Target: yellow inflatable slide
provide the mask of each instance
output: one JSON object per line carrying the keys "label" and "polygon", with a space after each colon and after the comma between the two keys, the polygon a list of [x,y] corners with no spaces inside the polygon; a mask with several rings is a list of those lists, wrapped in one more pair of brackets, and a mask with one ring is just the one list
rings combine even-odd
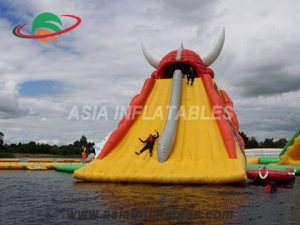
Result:
{"label": "yellow inflatable slide", "polygon": [[[233,104],[225,91],[219,89],[213,79],[215,74],[209,67],[209,62],[192,51],[181,48],[170,53],[156,63],[147,54],[148,45],[143,42],[145,58],[158,69],[152,73],[151,78],[146,79],[144,86],[140,94],[134,97],[126,114],[108,140],[97,159],[79,169],[74,171],[73,177],[80,180],[99,182],[138,182],[155,183],[218,184],[242,182],[246,180],[246,158],[244,152],[244,144],[238,132],[239,127],[237,117],[232,108]],[[134,153],[143,148],[144,144],[137,139],[147,139],[149,133],[153,134],[156,129],[159,133],[159,137],[154,145],[152,158],[147,150],[138,155]],[[187,84],[187,80],[183,75],[188,74],[192,78],[193,69],[195,73],[193,85]],[[174,120],[170,118],[172,106],[175,110],[176,115]]]}

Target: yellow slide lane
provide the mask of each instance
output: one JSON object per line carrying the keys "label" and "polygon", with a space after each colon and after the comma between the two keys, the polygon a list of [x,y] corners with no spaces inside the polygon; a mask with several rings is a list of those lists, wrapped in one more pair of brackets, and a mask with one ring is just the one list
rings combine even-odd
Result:
{"label": "yellow slide lane", "polygon": [[[138,156],[134,152],[140,150],[144,145],[137,138],[147,139],[149,132],[154,133],[155,129],[162,133],[168,114],[168,106],[170,98],[172,79],[161,79],[156,81],[154,88],[149,96],[143,109],[138,117],[128,132],[114,150],[102,160],[95,160],[84,167],[75,171],[73,177],[80,179],[92,181],[143,182],[170,183],[226,183],[241,182],[246,179],[245,166],[245,160],[237,145],[237,159],[229,159],[218,128],[216,121],[211,119],[212,110],[201,79],[195,79],[194,86],[187,86],[186,80],[183,81],[181,106],[181,111],[175,143],[169,158],[166,163],[159,163],[157,157],[157,140],[154,146],[153,152],[153,156],[149,158],[149,151],[147,150]],[[189,109],[194,110],[194,114],[189,114]]]}
{"label": "yellow slide lane", "polygon": [[195,79],[194,86],[187,86],[185,82],[183,82],[183,90],[181,104],[185,111],[182,115],[186,115],[186,118],[180,117],[176,140],[172,152],[168,161],[175,164],[180,165],[182,170],[184,170],[186,174],[191,174],[195,177],[201,177],[201,182],[214,183],[218,183],[230,176],[230,179],[234,180],[237,182],[246,179],[245,170],[246,166],[246,162],[244,157],[236,143],[237,155],[237,159],[229,159],[223,140],[216,121],[213,116],[213,111],[201,79]]}

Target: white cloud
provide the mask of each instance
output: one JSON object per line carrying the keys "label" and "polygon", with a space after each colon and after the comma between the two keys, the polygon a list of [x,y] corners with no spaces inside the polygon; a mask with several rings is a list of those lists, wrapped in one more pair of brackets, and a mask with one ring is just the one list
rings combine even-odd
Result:
{"label": "white cloud", "polygon": [[12,118],[21,117],[27,115],[29,111],[29,109],[25,106],[19,103],[19,93],[17,89],[17,84],[12,80],[8,80],[10,81],[5,82],[3,86],[4,86],[2,90],[0,88],[0,119],[8,119]]}
{"label": "white cloud", "polygon": [[[289,138],[296,131],[299,117],[298,109],[300,105],[299,78],[300,64],[298,59],[299,45],[299,30],[296,23],[300,18],[298,11],[300,3],[295,0],[287,2],[266,0],[261,2],[228,0],[224,1],[200,1],[196,0],[180,1],[139,1],[135,0],[117,1],[69,1],[51,0],[39,1],[17,1],[10,3],[0,19],[1,38],[0,47],[0,129],[5,135],[5,142],[27,142],[32,140],[60,144],[71,143],[85,134],[89,140],[98,141],[116,128],[118,121],[113,120],[85,121],[66,120],[74,105],[81,109],[84,106],[107,106],[108,111],[113,113],[117,105],[128,106],[133,96],[139,93],[143,85],[144,80],[150,76],[154,69],[145,61],[140,44],[141,36],[145,36],[156,52],[162,56],[179,47],[182,41],[184,46],[202,55],[221,28],[225,26],[226,34],[225,45],[218,60],[211,66],[215,72],[215,79],[221,89],[225,90],[233,100],[242,131],[261,140],[265,138]],[[41,12],[52,12],[58,15],[67,14],[75,14],[82,18],[81,26],[70,32],[59,36],[57,42],[44,44],[37,41],[14,37],[11,30],[20,23],[30,23]],[[36,80],[56,80],[64,84],[64,90],[57,95],[41,96],[20,96],[18,88],[23,82]],[[73,21],[64,19],[62,24],[67,27]]]}

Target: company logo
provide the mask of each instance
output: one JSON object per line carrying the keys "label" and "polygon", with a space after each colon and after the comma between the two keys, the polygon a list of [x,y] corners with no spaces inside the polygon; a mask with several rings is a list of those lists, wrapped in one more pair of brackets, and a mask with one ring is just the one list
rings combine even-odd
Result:
{"label": "company logo", "polygon": [[47,12],[40,14],[36,17],[32,23],[31,32],[32,30],[32,35],[24,34],[21,30],[27,25],[25,24],[21,24],[17,26],[13,29],[13,34],[18,37],[22,38],[33,39],[37,39],[42,42],[47,43],[48,43],[48,37],[53,42],[57,40],[56,36],[59,35],[66,33],[74,29],[78,26],[79,26],[81,22],[81,18],[77,16],[73,15],[61,15],[61,16],[75,19],[76,22],[71,26],[65,29],[61,29],[62,23],[61,19],[56,15],[52,13],[48,12]]}

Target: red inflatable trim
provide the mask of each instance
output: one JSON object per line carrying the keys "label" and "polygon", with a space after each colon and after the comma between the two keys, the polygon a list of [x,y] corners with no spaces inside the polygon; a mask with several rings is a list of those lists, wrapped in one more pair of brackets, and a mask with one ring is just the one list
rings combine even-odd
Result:
{"label": "red inflatable trim", "polygon": [[[243,139],[239,133],[238,132],[238,136],[239,140],[245,150],[245,143]],[[244,150],[243,149],[244,156],[245,154]],[[245,157],[246,157],[247,156],[245,156]]]}
{"label": "red inflatable trim", "polygon": [[103,148],[97,159],[102,159],[110,153],[117,145],[125,135],[128,131],[139,114],[136,110],[141,110],[145,103],[154,86],[155,82],[155,79],[151,78],[147,78],[149,79],[146,79],[143,87],[139,95],[134,96],[131,102],[128,110],[126,114],[119,123],[118,127],[110,136]]}
{"label": "red inflatable trim", "polygon": [[213,108],[214,109],[223,109],[221,110],[214,110],[214,114],[224,143],[226,147],[228,155],[230,159],[234,159],[237,158],[235,144],[235,140],[231,130],[226,120],[225,119],[225,114],[222,101],[216,92],[214,88],[212,79],[210,75],[208,74],[203,74],[202,76],[202,80],[209,98],[211,104]]}
{"label": "red inflatable trim", "polygon": [[232,101],[229,97],[227,93],[223,90],[220,90],[220,93],[224,102],[226,106],[228,105],[232,107],[233,107],[233,105]]}
{"label": "red inflatable trim", "polygon": [[229,96],[228,95],[224,90],[220,90],[221,95],[224,102],[230,115],[230,118],[235,129],[236,129],[238,136],[238,138],[243,147],[244,149],[245,147],[245,143],[242,137],[240,136],[239,131],[239,122],[236,114],[233,108],[233,103]]}
{"label": "red inflatable trim", "polygon": [[178,63],[182,63],[187,64],[193,67],[199,77],[201,77],[204,72],[205,70],[206,72],[206,67],[203,63],[199,55],[191,50],[183,49],[181,54],[181,58],[179,62],[176,61],[176,57],[178,50],[174,50],[169,53],[164,57],[163,58],[158,67],[157,72],[156,74],[152,74],[152,77],[162,78],[165,70],[168,66],[173,65]]}
{"label": "red inflatable trim", "polygon": [[230,115],[229,116],[237,132],[239,131],[239,124],[236,113],[235,112],[233,108],[233,103],[229,96],[228,95],[224,90],[220,90],[220,93],[228,111]]}

